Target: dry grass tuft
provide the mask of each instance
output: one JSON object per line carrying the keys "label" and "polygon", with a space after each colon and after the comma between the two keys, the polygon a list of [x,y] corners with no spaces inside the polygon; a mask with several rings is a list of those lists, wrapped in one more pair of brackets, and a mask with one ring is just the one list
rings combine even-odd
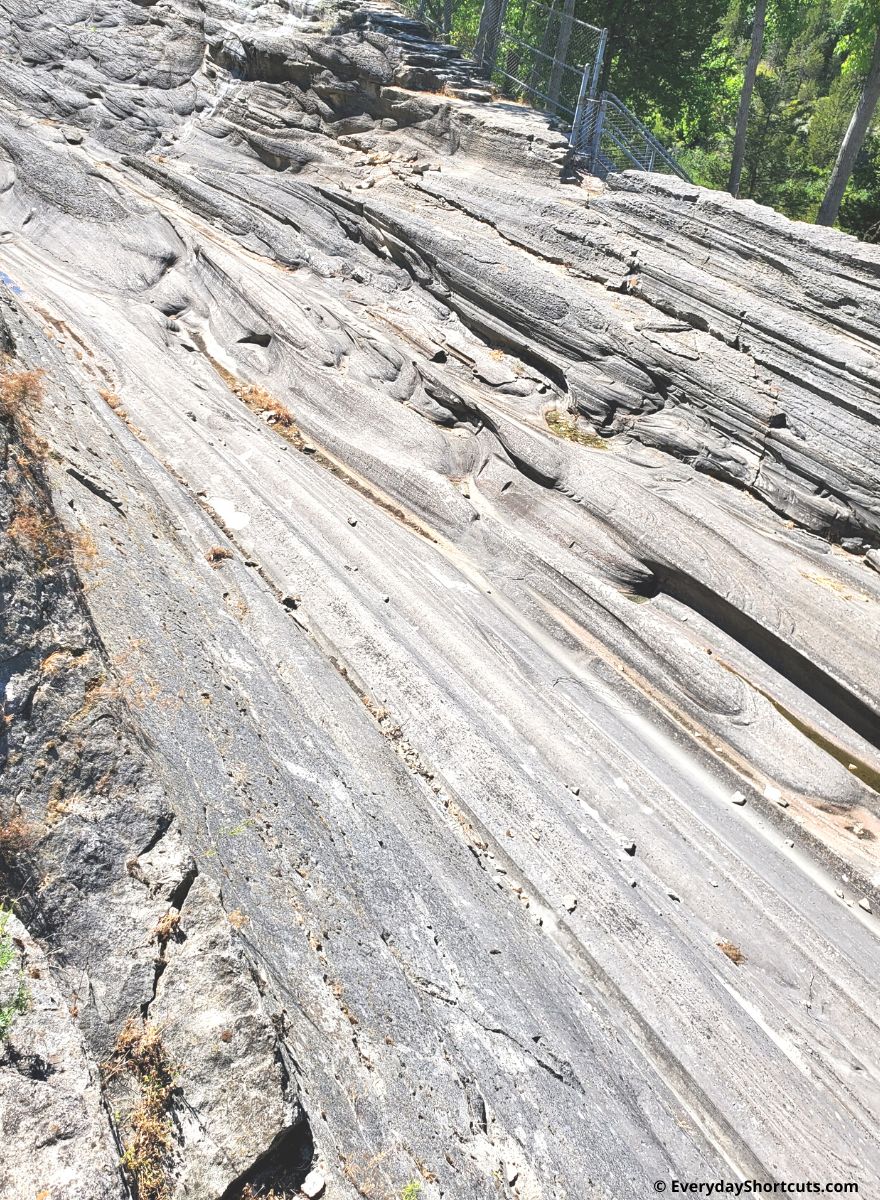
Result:
{"label": "dry grass tuft", "polygon": [[171,1118],[169,1112],[171,1098],[175,1085],[175,1075],[164,1048],[159,1027],[132,1016],[119,1033],[111,1061],[103,1067],[106,1082],[122,1074],[133,1076],[138,1089],[138,1098],[126,1121],[127,1130],[121,1164],[129,1179],[139,1200],[170,1200],[169,1163],[173,1142]]}
{"label": "dry grass tuft", "polygon": [[10,539],[24,549],[41,564],[48,565],[62,558],[67,548],[66,538],[55,517],[32,508],[13,517],[7,529],[7,534]]}
{"label": "dry grass tuft", "polygon": [[233,552],[227,548],[215,545],[208,550],[205,556],[206,560],[214,567],[218,566],[224,561],[234,557]]}
{"label": "dry grass tuft", "polygon": [[[11,465],[7,473],[14,499],[13,515],[6,530],[8,538],[43,566],[48,566],[76,555],[80,566],[88,569],[93,563],[98,551],[89,533],[70,536],[52,511],[47,499],[45,485],[35,460],[43,458],[47,451],[47,444],[35,434],[32,418],[42,405],[44,373],[40,370],[14,370],[12,360],[7,356],[0,356],[0,420],[11,422],[21,444],[10,453]],[[45,502],[39,500],[43,493]]]}
{"label": "dry grass tuft", "polygon": [[73,559],[80,570],[87,573],[97,566],[98,550],[94,538],[86,531],[69,534],[64,528],[50,509],[41,508],[34,497],[23,494],[17,497],[15,502],[18,509],[6,529],[6,536],[32,559],[38,567],[51,567]]}
{"label": "dry grass tuft", "polygon": [[739,965],[746,961],[746,957],[739,947],[727,940],[724,940],[717,943],[718,948],[736,965]]}
{"label": "dry grass tuft", "polygon": [[33,831],[23,817],[19,815],[12,815],[0,820],[0,844],[4,852],[15,853],[22,853],[30,847],[33,841]]}
{"label": "dry grass tuft", "polygon": [[170,910],[157,922],[153,932],[160,945],[164,946],[177,931],[180,923],[180,915],[178,911]]}
{"label": "dry grass tuft", "polygon": [[231,391],[252,411],[266,419],[266,423],[274,427],[281,435],[298,449],[302,449],[304,442],[291,411],[262,387],[243,383],[230,372],[212,360],[214,367]]}
{"label": "dry grass tuft", "polygon": [[239,396],[248,407],[266,417],[268,424],[276,424],[285,429],[295,429],[295,422],[292,414],[288,409],[263,388],[253,385],[239,385],[238,392]]}
{"label": "dry grass tuft", "polygon": [[70,545],[78,567],[83,571],[91,571],[96,567],[98,560],[98,548],[93,536],[86,530],[70,537]]}
{"label": "dry grass tuft", "polygon": [[121,420],[127,423],[129,418],[127,410],[124,407],[121,399],[118,394],[108,389],[100,389],[99,394],[102,399]]}
{"label": "dry grass tuft", "polygon": [[33,848],[36,838],[36,832],[21,815],[13,814],[0,818],[0,905],[9,902],[12,898],[11,893],[14,889],[14,881],[22,875],[24,864]]}
{"label": "dry grass tuft", "polygon": [[39,370],[15,371],[11,369],[11,360],[4,355],[0,360],[0,415],[17,423],[22,430],[30,431],[30,417],[41,405],[43,397],[43,372]]}

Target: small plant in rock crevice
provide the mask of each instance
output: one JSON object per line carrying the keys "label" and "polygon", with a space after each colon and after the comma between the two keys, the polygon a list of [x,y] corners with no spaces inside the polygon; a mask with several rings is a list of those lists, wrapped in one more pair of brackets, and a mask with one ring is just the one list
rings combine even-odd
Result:
{"label": "small plant in rock crevice", "polygon": [[296,448],[302,449],[304,442],[291,411],[265,389],[257,385],[244,383],[218,363],[212,360],[215,369],[233,393],[250,409],[262,418]]}
{"label": "small plant in rock crevice", "polygon": [[131,1076],[137,1089],[137,1099],[124,1121],[122,1166],[139,1200],[170,1200],[171,1192],[169,1173],[173,1143],[173,1127],[170,1110],[172,1097],[176,1084],[175,1072],[163,1045],[161,1028],[150,1022],[133,1017],[128,1020],[118,1036],[111,1059],[103,1067],[105,1085],[122,1075]]}
{"label": "small plant in rock crevice", "polygon": [[[0,1006],[0,1044],[6,1039],[16,1017],[27,1011],[28,993],[23,972],[19,970],[17,988],[10,1000]],[[12,937],[7,928],[12,913],[10,909],[0,907],[0,976],[13,965],[16,955]]]}
{"label": "small plant in rock crevice", "polygon": [[6,1004],[0,1006],[0,1043],[6,1040],[16,1017],[23,1014],[27,1010],[28,1000],[28,990],[23,975],[20,976],[17,990],[11,1001]]}
{"label": "small plant in rock crevice", "polygon": [[224,561],[233,558],[233,552],[226,547],[218,546],[212,546],[206,553],[205,558],[212,566],[217,567]]}
{"label": "small plant in rock crevice", "polygon": [[89,533],[69,534],[53,511],[43,471],[43,460],[47,453],[47,444],[34,432],[33,417],[42,405],[44,373],[40,370],[15,370],[10,357],[0,355],[0,423],[6,423],[9,442],[6,470],[6,479],[12,504],[10,518],[5,533],[12,544],[33,560],[39,569],[57,566],[75,556],[80,567],[88,570],[93,564],[98,552],[93,539]]}
{"label": "small plant in rock crevice", "polygon": [[153,933],[160,945],[164,947],[170,939],[176,935],[180,924],[180,913],[175,910],[169,910],[158,922],[154,928]]}
{"label": "small plant in rock crevice", "polygon": [[27,511],[16,513],[6,530],[9,539],[20,546],[41,565],[49,565],[63,557],[66,549],[66,538],[53,516],[33,508]]}
{"label": "small plant in rock crevice", "polygon": [[24,434],[31,433],[31,418],[34,411],[39,408],[43,397],[43,372],[39,370],[11,370],[11,360],[3,355],[0,359],[0,416],[15,422]]}

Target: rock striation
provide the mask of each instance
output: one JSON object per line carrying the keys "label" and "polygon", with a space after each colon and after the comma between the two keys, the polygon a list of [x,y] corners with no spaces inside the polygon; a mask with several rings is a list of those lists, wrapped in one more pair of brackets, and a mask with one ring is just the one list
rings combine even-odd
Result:
{"label": "rock striation", "polygon": [[0,0],[0,463],[0,695],[0,888],[16,912],[0,914],[0,1117],[4,1198],[236,1200],[294,1196],[551,1200],[639,1195],[670,1179],[849,1180],[867,1194],[878,1180],[877,979],[880,583],[878,249],[661,176],[622,174],[605,185],[575,175],[562,137],[541,115],[493,98],[469,64],[394,9],[373,3],[291,7],[240,0],[85,0],[64,5]]}

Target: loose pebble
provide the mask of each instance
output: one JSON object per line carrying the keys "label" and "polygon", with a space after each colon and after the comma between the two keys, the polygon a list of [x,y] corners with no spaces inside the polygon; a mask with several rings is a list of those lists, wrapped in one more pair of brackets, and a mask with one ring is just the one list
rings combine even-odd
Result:
{"label": "loose pebble", "polygon": [[302,1184],[300,1189],[303,1195],[309,1198],[309,1200],[314,1200],[322,1194],[326,1185],[326,1181],[321,1173],[316,1170],[312,1170],[308,1174]]}

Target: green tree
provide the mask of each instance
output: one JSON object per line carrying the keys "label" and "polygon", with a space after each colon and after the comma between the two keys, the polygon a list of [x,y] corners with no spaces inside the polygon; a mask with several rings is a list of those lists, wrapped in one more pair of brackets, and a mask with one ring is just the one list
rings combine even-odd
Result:
{"label": "green tree", "polygon": [[[863,146],[880,97],[880,9],[875,0],[858,0],[857,4],[847,6],[853,18],[853,29],[847,40],[847,58],[853,71],[857,71],[864,76],[858,100],[840,147],[817,219],[818,224],[831,225],[837,220],[846,189]],[[872,46],[869,59],[865,63],[865,50],[871,42]]]}
{"label": "green tree", "polygon": [[749,56],[746,64],[740,101],[736,121],[730,174],[728,181],[728,190],[734,197],[738,196],[745,153],[748,122],[752,94],[763,49],[764,31],[767,4],[767,0],[756,0],[751,32]]}
{"label": "green tree", "polygon": [[691,91],[700,87],[699,76],[705,52],[727,7],[728,0],[666,0],[659,4],[654,0],[580,0],[576,14],[580,19],[608,29],[608,46],[600,85],[615,92],[638,112],[657,112],[667,121],[674,121]]}

